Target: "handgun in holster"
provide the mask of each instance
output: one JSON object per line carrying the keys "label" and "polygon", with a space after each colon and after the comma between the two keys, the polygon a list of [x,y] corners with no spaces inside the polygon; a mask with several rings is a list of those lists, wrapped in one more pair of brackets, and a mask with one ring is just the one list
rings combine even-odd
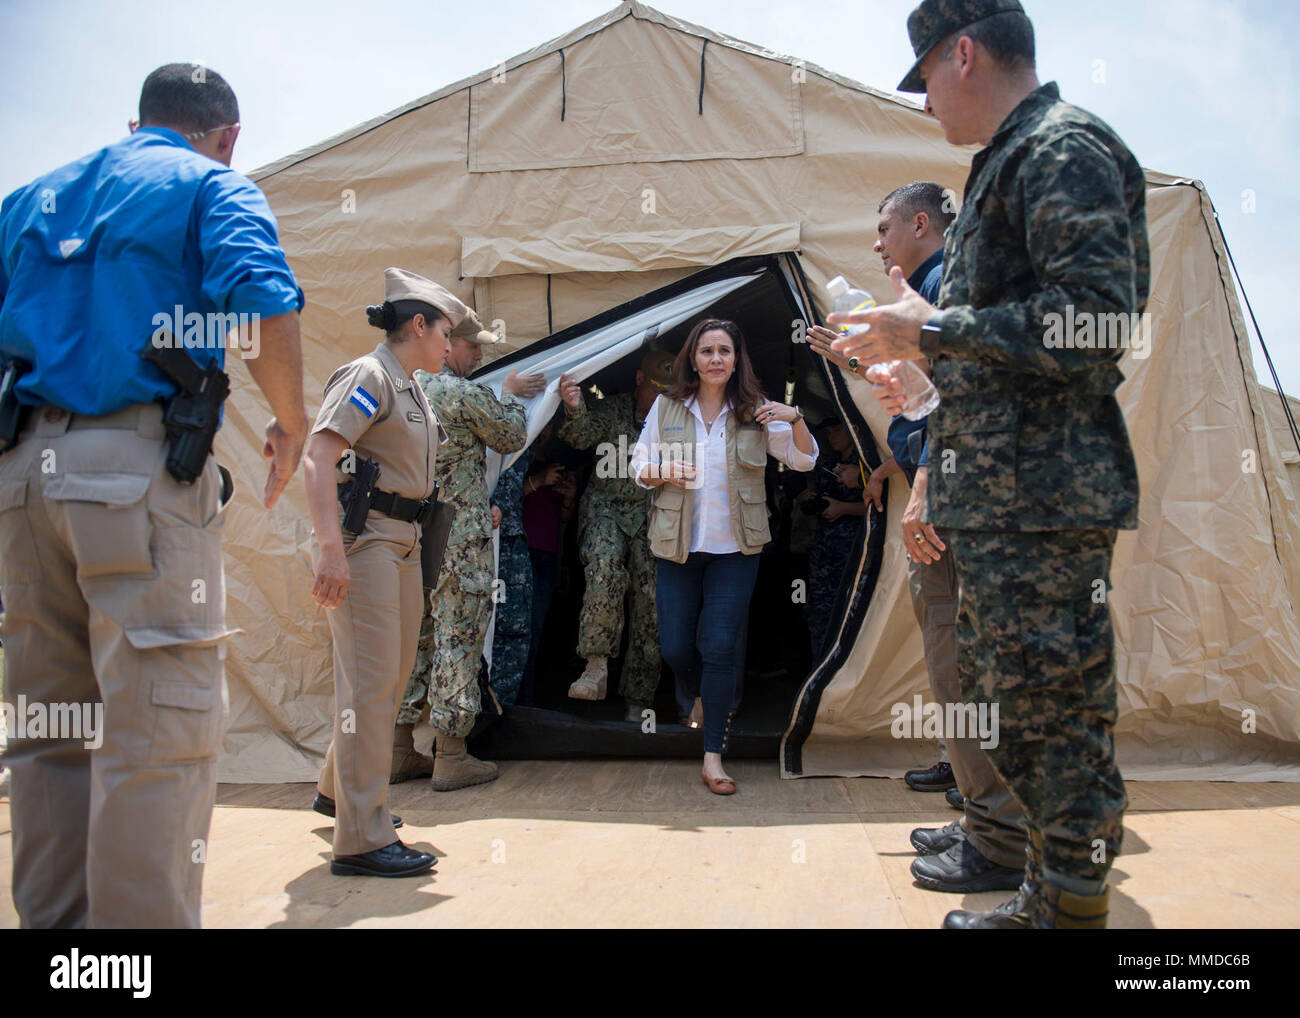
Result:
{"label": "handgun in holster", "polygon": [[[371,499],[376,488],[380,472],[380,465],[376,460],[368,458],[352,460],[352,475],[349,480],[338,485],[338,499],[345,509],[341,525],[343,529],[354,535],[360,535],[364,528],[367,516],[370,510]],[[340,470],[344,461],[340,460]]]}
{"label": "handgun in holster", "polygon": [[141,356],[156,367],[180,390],[164,403],[164,425],[169,447],[166,465],[168,472],[181,484],[190,484],[202,474],[220,421],[221,408],[230,390],[228,377],[214,361],[203,368],[182,348],[169,344],[159,346],[150,340]]}
{"label": "handgun in holster", "polygon": [[29,408],[19,403],[16,394],[16,386],[21,377],[31,369],[31,365],[15,358],[0,362],[0,454],[6,452],[15,444]]}
{"label": "handgun in holster", "polygon": [[421,551],[422,585],[428,588],[436,588],[448,543],[451,526],[455,516],[455,508],[448,503],[439,500],[439,487],[437,484],[426,501],[428,510],[419,521],[421,528]]}

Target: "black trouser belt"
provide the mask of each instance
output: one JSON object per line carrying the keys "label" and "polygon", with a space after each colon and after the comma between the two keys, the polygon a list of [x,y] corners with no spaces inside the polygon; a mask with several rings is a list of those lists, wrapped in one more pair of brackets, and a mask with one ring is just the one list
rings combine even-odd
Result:
{"label": "black trouser belt", "polygon": [[406,522],[415,522],[423,528],[431,522],[436,502],[431,499],[418,500],[407,498],[388,492],[376,489],[371,496],[370,507],[392,518]]}

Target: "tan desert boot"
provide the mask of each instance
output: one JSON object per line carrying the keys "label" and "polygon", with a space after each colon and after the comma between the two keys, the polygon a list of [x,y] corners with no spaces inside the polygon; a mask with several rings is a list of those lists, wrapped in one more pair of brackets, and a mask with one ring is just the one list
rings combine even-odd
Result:
{"label": "tan desert boot", "polygon": [[498,768],[495,762],[478,760],[467,752],[465,738],[455,738],[438,734],[436,738],[436,752],[431,783],[434,791],[450,791],[495,780],[498,776]]}
{"label": "tan desert boot", "polygon": [[434,769],[434,759],[418,752],[413,743],[413,724],[400,724],[395,727],[389,784],[395,784],[418,777],[430,776]]}

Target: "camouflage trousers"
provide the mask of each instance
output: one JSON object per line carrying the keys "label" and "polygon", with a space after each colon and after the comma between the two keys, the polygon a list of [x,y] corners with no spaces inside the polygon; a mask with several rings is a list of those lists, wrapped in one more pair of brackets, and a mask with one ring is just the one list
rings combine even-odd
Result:
{"label": "camouflage trousers", "polygon": [[492,609],[491,594],[494,579],[491,540],[471,540],[448,546],[433,600],[432,625],[423,628],[415,665],[396,718],[398,725],[417,722],[427,701],[431,726],[446,736],[464,738],[470,734],[481,708],[478,680],[485,637]]}
{"label": "camouflage trousers", "polygon": [[518,697],[531,644],[533,574],[532,559],[525,536],[500,537],[498,577],[502,582],[499,603],[495,603],[495,620],[490,677],[491,687],[501,705],[513,705]]}
{"label": "camouflage trousers", "polygon": [[1114,638],[1107,596],[1115,531],[1082,530],[1035,533],[995,533],[951,529],[947,535],[960,585],[956,634],[961,691],[967,703],[998,705],[998,746],[987,750],[992,766],[1023,810],[1027,835],[1028,871],[1089,881],[1103,881],[1121,846],[1126,792],[1115,758],[1113,729],[1117,716]]}
{"label": "camouflage trousers", "polygon": [[645,527],[632,538],[624,534],[613,515],[594,513],[585,518],[579,544],[586,585],[580,617],[577,652],[582,658],[618,656],[623,634],[625,597],[630,603],[628,613],[628,650],[623,664],[619,692],[628,702],[653,704],[660,676],[660,650],[655,597],[656,571]]}

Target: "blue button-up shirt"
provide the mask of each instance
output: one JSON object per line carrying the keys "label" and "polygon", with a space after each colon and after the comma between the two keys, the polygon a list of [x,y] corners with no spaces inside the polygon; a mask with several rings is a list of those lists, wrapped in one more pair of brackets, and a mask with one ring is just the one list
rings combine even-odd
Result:
{"label": "blue button-up shirt", "polygon": [[276,222],[262,192],[246,177],[196,152],[174,130],[146,126],[126,138],[52,172],[11,194],[0,207],[0,354],[32,364],[16,390],[22,404],[53,404],[80,414],[103,414],[173,396],[177,387],[139,355],[157,334],[170,333],[200,365],[223,363],[229,315],[267,318],[303,307],[303,297],[279,245]]}
{"label": "blue button-up shirt", "polygon": [[[927,418],[911,421],[899,414],[891,422],[887,435],[887,442],[896,461],[904,470],[910,483],[919,467],[928,466],[928,440],[924,434]],[[908,282],[928,303],[937,304],[942,275],[942,249],[933,252],[909,277]],[[921,433],[921,439],[908,442],[913,433]]]}

